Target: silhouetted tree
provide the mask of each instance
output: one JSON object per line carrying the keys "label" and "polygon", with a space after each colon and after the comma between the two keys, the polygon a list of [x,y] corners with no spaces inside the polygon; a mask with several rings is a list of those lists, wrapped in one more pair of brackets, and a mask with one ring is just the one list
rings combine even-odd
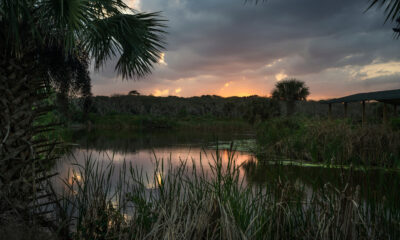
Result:
{"label": "silhouetted tree", "polygon": [[133,90],[129,92],[128,95],[139,96],[140,94],[137,90]]}
{"label": "silhouetted tree", "polygon": [[77,46],[82,50],[76,51],[72,54],[66,54],[60,46],[53,45],[46,48],[43,53],[43,60],[42,64],[48,69],[48,82],[52,89],[56,90],[57,96],[57,104],[62,114],[68,118],[69,118],[69,98],[72,97],[80,96],[82,100],[82,105],[83,117],[85,120],[91,104],[91,81],[89,73],[89,69],[90,59],[88,53],[81,48],[83,47]]}
{"label": "silhouetted tree", "polygon": [[[79,0],[57,1],[29,0],[0,0],[0,140],[0,202],[14,203],[18,211],[29,205],[35,185],[38,173],[44,169],[37,146],[47,146],[33,137],[41,126],[33,126],[35,119],[42,114],[48,112],[47,108],[40,107],[40,99],[45,98],[46,86],[51,82],[55,83],[61,92],[68,92],[71,86],[71,79],[85,95],[89,94],[90,90],[87,68],[89,59],[93,59],[95,68],[99,69],[106,61],[113,57],[118,58],[115,70],[125,78],[136,78],[150,73],[153,65],[158,62],[163,46],[163,25],[157,13],[136,13],[120,0],[99,0],[83,1]],[[61,62],[49,61],[49,55]],[[1,205],[0,212],[6,210]]]}
{"label": "silhouetted tree", "polygon": [[272,93],[272,98],[278,100],[285,101],[287,105],[287,114],[288,116],[292,115],[295,109],[295,101],[303,100],[307,100],[306,99],[309,94],[309,89],[305,84],[303,81],[300,81],[294,78],[290,79],[286,79],[276,83],[275,88]]}

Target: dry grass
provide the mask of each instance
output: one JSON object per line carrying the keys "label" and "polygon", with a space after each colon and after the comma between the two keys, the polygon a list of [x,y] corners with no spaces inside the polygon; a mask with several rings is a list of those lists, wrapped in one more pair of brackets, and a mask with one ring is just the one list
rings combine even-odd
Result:
{"label": "dry grass", "polygon": [[370,205],[360,200],[358,188],[354,189],[347,186],[342,189],[336,189],[328,183],[321,189],[317,189],[312,193],[305,191],[304,187],[279,180],[266,186],[259,187],[246,185],[240,176],[239,167],[235,165],[233,152],[231,152],[229,162],[223,164],[217,150],[217,155],[213,159],[209,171],[201,166],[192,165],[187,160],[181,162],[180,166],[174,168],[160,160],[156,162],[153,178],[143,173],[139,168],[125,165],[120,171],[115,171],[112,165],[102,166],[90,159],[74,173],[74,181],[66,183],[68,187],[64,191],[58,212],[59,225],[68,223],[69,238],[74,239],[388,239],[397,239],[400,235],[399,223],[400,213],[386,210],[382,203]]}

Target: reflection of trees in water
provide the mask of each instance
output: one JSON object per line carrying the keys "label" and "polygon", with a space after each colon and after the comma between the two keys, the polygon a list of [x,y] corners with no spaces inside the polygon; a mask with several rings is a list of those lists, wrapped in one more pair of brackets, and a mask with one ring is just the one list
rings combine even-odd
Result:
{"label": "reflection of trees in water", "polygon": [[253,159],[251,159],[242,165],[245,172],[246,182],[257,185],[276,186],[277,181],[285,182],[289,182],[296,186],[301,186],[312,189],[315,192],[324,190],[325,184],[329,183],[335,188],[343,190],[348,183],[348,188],[354,190],[359,186],[361,197],[371,203],[376,202],[382,202],[384,198],[386,206],[396,208],[400,208],[400,191],[398,187],[400,183],[400,173],[396,171],[374,170],[356,170],[316,167],[305,167],[289,165],[263,163]]}
{"label": "reflection of trees in water", "polygon": [[242,166],[245,172],[245,178],[248,183],[257,186],[261,186],[265,188],[267,192],[271,193],[275,198],[280,199],[283,197],[288,201],[303,200],[308,192],[306,185],[302,182],[298,181],[290,181],[285,178],[280,176],[279,172],[275,171],[271,171],[271,169],[264,165],[259,163],[256,159],[251,158],[246,162]]}
{"label": "reflection of trees in water", "polygon": [[160,148],[181,145],[187,145],[188,147],[196,145],[198,146],[202,146],[217,140],[224,141],[229,141],[249,138],[251,136],[244,134],[235,135],[225,132],[211,133],[203,131],[168,131],[146,132],[146,133],[138,131],[118,131],[105,130],[101,131],[78,131],[73,134],[73,142],[80,145],[80,147],[99,151],[111,150],[120,153],[132,153],[144,149]]}

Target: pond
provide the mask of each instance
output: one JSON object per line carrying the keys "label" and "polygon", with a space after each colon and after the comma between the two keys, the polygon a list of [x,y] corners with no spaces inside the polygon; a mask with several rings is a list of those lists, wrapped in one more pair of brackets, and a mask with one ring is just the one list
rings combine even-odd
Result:
{"label": "pond", "polygon": [[[157,162],[167,162],[177,167],[182,161],[186,161],[190,164],[194,163],[197,165],[202,164],[206,170],[209,170],[209,162],[215,159],[217,141],[222,148],[219,152],[225,165],[231,153],[227,149],[230,142],[233,142],[235,164],[240,165],[240,176],[244,178],[246,184],[263,185],[278,181],[290,182],[309,190],[322,189],[328,183],[340,191],[347,185],[354,189],[359,186],[361,198],[371,203],[384,201],[385,205],[393,209],[400,209],[400,173],[394,170],[374,169],[365,170],[344,168],[331,168],[320,166],[309,167],[286,164],[277,164],[265,161],[265,159],[258,159],[250,150],[255,146],[254,133],[250,132],[238,132],[234,133],[220,132],[214,132],[194,130],[190,131],[161,131],[149,132],[111,131],[75,131],[72,137],[74,145],[58,167],[61,177],[66,179],[72,176],[72,172],[75,167],[71,165],[71,161],[82,165],[89,158],[103,164],[112,164],[117,170],[122,168],[124,163],[139,167],[150,179],[154,179],[154,167]],[[152,187],[153,183],[149,180],[148,187]]]}

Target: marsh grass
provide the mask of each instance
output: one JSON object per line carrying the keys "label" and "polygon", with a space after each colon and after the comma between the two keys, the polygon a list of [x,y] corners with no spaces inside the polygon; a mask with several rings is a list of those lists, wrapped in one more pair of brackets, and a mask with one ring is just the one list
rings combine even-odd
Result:
{"label": "marsh grass", "polygon": [[282,118],[268,121],[259,126],[257,138],[259,145],[258,154],[260,159],[265,159],[271,156],[280,156],[287,159],[323,163],[330,165],[343,165],[376,166],[391,168],[396,168],[400,166],[400,131],[383,125],[370,125],[364,126],[351,124],[345,120],[330,120],[299,118]]}
{"label": "marsh grass", "polygon": [[64,182],[64,187],[60,197],[56,218],[65,229],[59,233],[68,239],[384,239],[396,239],[400,236],[399,221],[399,212],[387,209],[381,203],[369,204],[359,199],[359,188],[347,185],[341,190],[327,183],[320,189],[309,192],[305,187],[280,178],[273,182],[256,186],[246,183],[240,172],[240,167],[235,162],[235,152],[231,149],[226,162],[222,160],[219,150],[209,159],[200,153],[200,164],[196,164],[193,159],[181,159],[179,165],[172,166],[171,159],[155,159],[153,173],[145,173],[140,167],[124,162],[118,170],[112,162],[105,164],[98,162],[89,155],[83,165],[75,165],[75,170]]}

